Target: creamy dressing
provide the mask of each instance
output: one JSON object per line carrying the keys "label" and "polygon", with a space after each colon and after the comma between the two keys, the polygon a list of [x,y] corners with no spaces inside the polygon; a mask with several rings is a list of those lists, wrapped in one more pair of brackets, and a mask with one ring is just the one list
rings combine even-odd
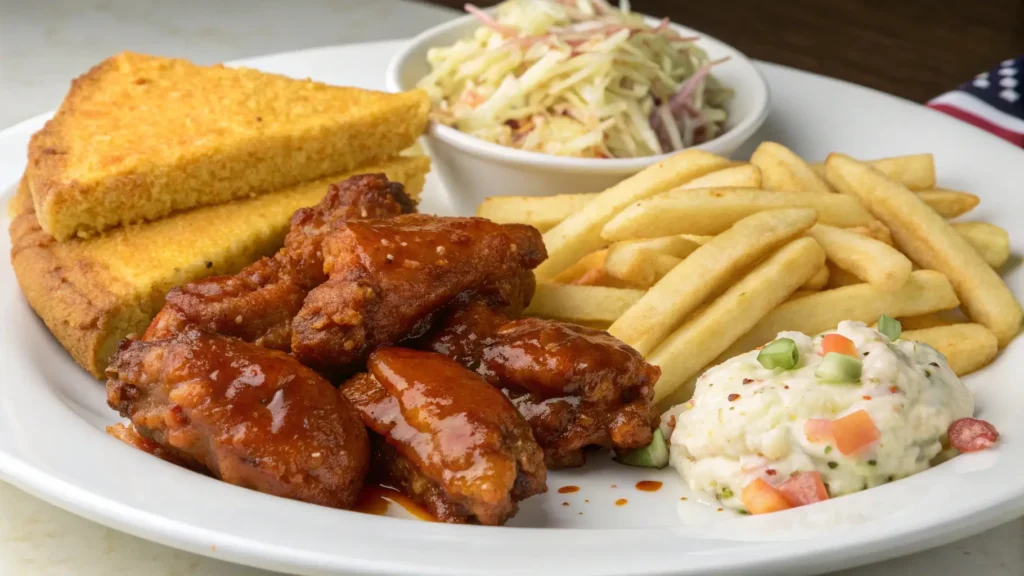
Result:
{"label": "creamy dressing", "polygon": [[[795,472],[819,471],[832,497],[859,491],[925,470],[942,449],[941,442],[953,420],[974,415],[973,396],[949,367],[944,357],[931,346],[906,340],[889,341],[886,336],[860,322],[847,321],[833,331],[853,341],[864,365],[860,382],[837,384],[822,383],[815,375],[815,367],[822,362],[821,344],[824,334],[813,338],[798,332],[782,332],[778,336],[792,339],[799,349],[799,364],[792,370],[766,369],[757,362],[757,350],[740,355],[706,371],[697,381],[693,399],[668,411],[661,421],[676,423],[671,435],[670,462],[692,489],[712,494],[729,507],[744,510],[740,495],[746,485],[758,477],[776,486]],[[831,440],[809,442],[803,428],[808,419],[837,419],[859,410],[867,411],[881,435],[878,441],[855,454],[843,455]]]}

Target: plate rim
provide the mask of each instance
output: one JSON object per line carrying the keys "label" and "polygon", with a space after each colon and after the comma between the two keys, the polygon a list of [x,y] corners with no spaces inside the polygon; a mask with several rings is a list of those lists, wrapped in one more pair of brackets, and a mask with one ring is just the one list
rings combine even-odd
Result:
{"label": "plate rim", "polygon": [[[108,499],[48,473],[13,455],[0,450],[0,477],[36,497],[98,523],[176,548],[223,560],[280,570],[354,570],[362,573],[385,574],[396,570],[412,573],[452,573],[451,567],[426,566],[409,562],[396,563],[383,559],[370,563],[356,562],[334,555],[321,557],[289,547],[280,547],[218,531],[207,530]],[[895,539],[889,533],[879,545],[880,538],[865,538],[823,546],[807,541],[809,551],[799,556],[808,572],[822,568],[835,569],[892,557],[958,539],[1024,514],[1024,486],[1021,486],[1011,500],[993,497],[986,507],[963,512],[960,516],[922,530],[907,530]],[[357,47],[369,50],[396,50],[408,41],[398,40],[320,47],[277,53],[235,61],[231,64],[254,65],[270,57],[302,58],[313,52],[329,52]],[[776,555],[758,555],[743,562],[725,567],[727,571],[743,570],[756,561],[758,569],[767,573],[783,570],[792,574],[792,557]],[[906,103],[916,104],[901,98],[849,82],[777,65],[754,61],[757,67],[774,68],[811,77],[830,80]],[[0,131],[0,142],[44,121],[53,111],[26,119]],[[561,529],[577,534],[616,533],[620,530]],[[551,534],[552,528],[515,528],[510,530],[524,534],[538,532]],[[458,533],[468,527],[435,527],[457,538],[469,533]],[[678,571],[680,567],[666,565],[660,570],[645,573],[666,573]],[[830,556],[840,549],[847,557],[838,562]],[[992,135],[986,135],[1008,147],[1012,145]],[[489,530],[485,528],[467,528],[474,531]],[[859,559],[862,554],[869,554],[871,558]],[[630,529],[625,532],[648,531]]]}

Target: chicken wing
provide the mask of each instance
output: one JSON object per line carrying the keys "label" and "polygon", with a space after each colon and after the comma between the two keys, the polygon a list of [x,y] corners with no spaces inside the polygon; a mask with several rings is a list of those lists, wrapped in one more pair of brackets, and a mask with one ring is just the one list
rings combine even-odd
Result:
{"label": "chicken wing", "polygon": [[419,341],[410,343],[410,347],[429,350],[440,353],[475,371],[481,348],[493,341],[493,336],[502,325],[521,314],[532,298],[536,283],[532,272],[527,271],[515,276],[505,278],[478,290],[460,294],[448,307],[426,336]]}
{"label": "chicken wing", "polygon": [[448,218],[414,214],[383,220],[360,220],[348,222],[323,240],[322,251],[329,280],[311,291],[292,323],[292,352],[305,364],[328,374],[349,374],[360,369],[368,354],[376,348],[422,335],[442,311],[461,293],[486,287],[506,278],[517,277],[539,264],[547,256],[540,233],[532,227],[523,225],[501,225],[479,218]]}
{"label": "chicken wing", "polygon": [[108,405],[130,420],[134,430],[189,467],[203,467],[220,480],[266,493],[333,507],[348,508],[355,502],[368,467],[369,447],[367,432],[355,410],[327,381],[288,355],[230,338],[204,332],[192,327],[160,341],[125,341],[107,370]]}
{"label": "chicken wing", "polygon": [[439,520],[456,523],[473,522],[489,525],[501,525],[516,513],[519,501],[546,490],[546,473],[542,451],[532,436],[529,425],[502,394],[477,375],[439,354],[385,346],[370,354],[368,365],[369,371],[351,378],[340,391],[354,404],[368,427],[376,433],[371,475],[378,481],[392,485],[422,504]]}
{"label": "chicken wing", "polygon": [[642,447],[650,443],[655,420],[652,404],[655,383],[660,375],[658,368],[647,363],[639,353],[605,332],[556,321],[531,318],[512,320],[506,313],[476,299],[456,310],[433,331],[417,343],[418,347],[445,354],[480,374],[493,385],[503,390],[529,422],[535,437],[544,450],[548,468],[557,468],[582,465],[585,461],[583,449],[588,446],[600,446],[622,450]]}
{"label": "chicken wing", "polygon": [[321,249],[323,238],[331,231],[350,219],[365,218],[385,218],[414,211],[414,203],[405,193],[401,184],[389,182],[382,174],[356,176],[330,187],[326,195],[317,205],[295,211],[283,248],[273,256],[261,259],[232,276],[211,277],[173,289],[167,296],[165,305],[147,331],[146,339],[164,337],[192,323],[215,333],[233,336],[266,347],[288,351],[291,340],[291,320],[299,310],[308,291],[326,280]]}

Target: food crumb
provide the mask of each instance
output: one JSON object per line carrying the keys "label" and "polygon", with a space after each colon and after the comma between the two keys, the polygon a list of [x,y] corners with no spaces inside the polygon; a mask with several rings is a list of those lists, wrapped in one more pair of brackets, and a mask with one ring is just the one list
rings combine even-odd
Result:
{"label": "food crumb", "polygon": [[717,508],[717,512],[722,512],[725,510],[722,508]]}
{"label": "food crumb", "polygon": [[686,501],[687,499],[687,497],[681,497],[680,500],[682,501]]}
{"label": "food crumb", "polygon": [[618,487],[614,484],[612,484],[611,487],[611,488],[615,489],[613,488],[617,488]]}
{"label": "food crumb", "polygon": [[616,500],[615,505],[618,506],[623,506],[627,504],[628,500],[624,498],[623,498]]}
{"label": "food crumb", "polygon": [[562,502],[562,506],[567,506],[565,507],[569,506],[569,503],[568,502]]}

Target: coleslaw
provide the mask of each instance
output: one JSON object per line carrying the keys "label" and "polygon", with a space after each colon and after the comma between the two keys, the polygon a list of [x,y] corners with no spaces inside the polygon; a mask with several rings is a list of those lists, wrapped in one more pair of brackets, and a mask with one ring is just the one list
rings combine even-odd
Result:
{"label": "coleslaw", "polygon": [[642,17],[630,12],[628,1],[622,0],[618,9],[603,0],[508,0],[497,7],[496,17],[468,3],[465,8],[483,23],[471,37],[427,52],[432,71],[417,84],[428,92],[433,104],[432,119],[490,142],[525,150],[565,156],[599,158],[648,156],[679,150],[714,138],[723,132],[727,114],[725,105],[733,94],[711,74],[712,67],[721,61],[710,61],[706,53],[695,45],[697,38],[679,36],[666,19],[656,26],[647,25]]}

